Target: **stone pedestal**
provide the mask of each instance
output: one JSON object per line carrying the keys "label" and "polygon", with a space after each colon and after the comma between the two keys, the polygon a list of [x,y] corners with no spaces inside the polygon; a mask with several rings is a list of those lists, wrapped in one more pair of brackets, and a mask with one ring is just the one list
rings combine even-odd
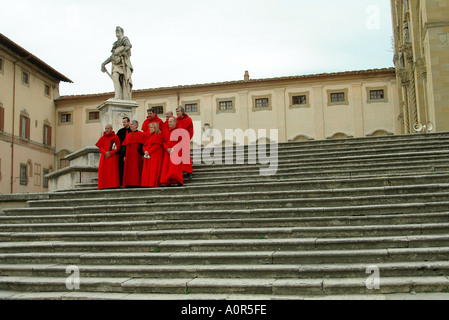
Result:
{"label": "stone pedestal", "polygon": [[70,166],[63,169],[58,170],[47,175],[46,176],[49,182],[49,191],[51,192],[55,191],[72,190],[77,188],[84,184],[90,185],[95,182],[98,175],[98,167],[101,154],[99,150],[96,146],[90,146],[82,149],[63,158],[70,161]]}
{"label": "stone pedestal", "polygon": [[126,100],[109,99],[96,108],[101,111],[101,135],[103,132],[106,124],[112,124],[115,132],[122,128],[122,117],[128,117],[133,121],[136,117],[136,108],[138,107],[138,103],[136,101]]}

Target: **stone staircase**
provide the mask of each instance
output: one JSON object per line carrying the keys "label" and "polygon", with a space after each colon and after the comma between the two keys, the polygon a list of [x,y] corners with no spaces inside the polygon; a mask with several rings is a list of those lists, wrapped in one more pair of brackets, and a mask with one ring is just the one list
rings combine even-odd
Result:
{"label": "stone staircase", "polygon": [[[449,296],[449,133],[378,137],[279,144],[278,172],[273,176],[260,176],[259,165],[194,165],[194,178],[181,188],[96,190],[95,182],[78,186],[79,190],[49,193],[27,203],[24,208],[5,208],[0,215],[0,299],[285,299],[376,298],[399,294],[412,298],[412,294],[433,293]],[[79,271],[80,287],[69,291],[65,280],[75,277],[73,266]],[[372,279],[378,269],[379,288],[367,286],[367,278]]]}

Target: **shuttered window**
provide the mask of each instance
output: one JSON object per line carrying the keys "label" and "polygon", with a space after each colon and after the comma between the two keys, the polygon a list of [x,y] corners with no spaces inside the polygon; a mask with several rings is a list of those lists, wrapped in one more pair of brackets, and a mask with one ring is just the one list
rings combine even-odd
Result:
{"label": "shuttered window", "polygon": [[30,139],[30,120],[28,117],[21,115],[20,118],[20,136],[21,138]]}
{"label": "shuttered window", "polygon": [[4,110],[6,110],[2,107],[0,107],[0,131],[4,131],[4,127],[5,119]]}
{"label": "shuttered window", "polygon": [[46,125],[44,125],[44,132],[43,143],[44,145],[51,146],[52,136],[52,128],[50,126]]}

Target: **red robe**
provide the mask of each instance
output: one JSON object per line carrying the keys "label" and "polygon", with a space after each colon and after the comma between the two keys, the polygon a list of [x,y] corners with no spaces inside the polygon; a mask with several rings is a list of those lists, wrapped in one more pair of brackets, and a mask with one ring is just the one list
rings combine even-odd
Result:
{"label": "red robe", "polygon": [[[163,133],[164,143],[164,157],[161,175],[160,183],[163,185],[169,185],[173,183],[183,184],[183,178],[182,163],[177,165],[171,161],[170,155],[167,151],[167,149],[172,148],[180,142],[181,138],[176,141],[171,141],[170,138],[171,135],[174,130],[179,129],[178,125],[174,128],[169,128]],[[178,154],[180,156],[182,150],[180,150]]]}
{"label": "red robe", "polygon": [[127,134],[123,144],[126,148],[125,165],[124,164],[123,186],[125,187],[132,186],[136,187],[140,187],[141,183],[142,169],[143,163],[142,156],[139,152],[139,145],[145,143],[146,137],[144,133],[140,131],[135,131]]}
{"label": "red robe", "polygon": [[162,132],[163,121],[159,118],[157,114],[156,114],[154,118],[151,121],[149,117],[147,117],[147,118],[144,122],[141,130],[145,133],[149,132],[149,124],[154,123],[154,122],[158,123],[159,127],[159,128]]}
{"label": "red robe", "polygon": [[[185,115],[178,118],[177,117],[178,126],[183,129],[187,130],[190,136],[190,140],[192,139],[194,134],[194,130],[193,123],[192,119],[186,114]],[[183,165],[183,171],[188,172],[186,173],[191,173],[193,172],[192,165],[192,160],[190,156],[190,162],[189,164],[185,163]],[[189,142],[189,155],[190,153],[190,141]]]}
{"label": "red robe", "polygon": [[[119,167],[119,157],[118,152],[120,149],[120,140],[118,136],[113,132],[109,134],[104,133],[104,135],[97,141],[96,146],[100,149],[101,154],[98,171],[98,189],[118,188],[120,186]],[[111,156],[106,159],[105,154],[106,152],[110,152]]]}
{"label": "red robe", "polygon": [[141,185],[143,187],[159,187],[163,161],[164,155],[164,139],[162,133],[150,134],[143,148],[143,153],[148,152],[151,159],[144,159],[142,174]]}
{"label": "red robe", "polygon": [[168,120],[166,120],[163,124],[161,130],[162,134],[163,133],[169,128],[168,125]]}

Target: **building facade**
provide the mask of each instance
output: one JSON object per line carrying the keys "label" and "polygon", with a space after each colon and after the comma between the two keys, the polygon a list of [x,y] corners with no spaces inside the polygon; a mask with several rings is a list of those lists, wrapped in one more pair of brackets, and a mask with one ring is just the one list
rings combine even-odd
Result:
{"label": "building facade", "polygon": [[414,133],[415,123],[425,124],[430,122],[434,125],[434,132],[449,131],[449,7],[447,1],[437,0],[391,0],[395,56],[394,61],[396,69],[398,88],[398,95],[400,99],[402,118],[405,133]]}
{"label": "building facade", "polygon": [[55,151],[57,137],[56,130],[55,100],[59,98],[59,81],[72,81],[61,74],[33,55],[0,33],[0,187],[0,193],[17,193],[46,191],[48,187],[45,175],[55,169]]}
{"label": "building facade", "polygon": [[[237,141],[225,141],[225,130],[278,129],[278,142],[327,139],[376,135],[398,134],[402,133],[395,75],[394,68],[339,73],[252,80],[246,75],[244,80],[238,81],[142,90],[133,91],[133,99],[140,105],[137,109],[137,120],[143,124],[147,108],[156,108],[161,117],[165,120],[165,111],[173,111],[181,105],[196,124],[194,141],[204,141],[200,136],[208,129],[217,129],[223,138],[222,144],[233,144]],[[112,93],[77,96],[64,96],[56,100],[57,119],[56,134],[65,138],[57,141],[56,148],[60,168],[65,165],[64,156],[79,149],[94,145],[102,133],[100,114],[97,108],[104,101],[112,97]],[[204,146],[206,143],[195,143],[194,146]]]}

